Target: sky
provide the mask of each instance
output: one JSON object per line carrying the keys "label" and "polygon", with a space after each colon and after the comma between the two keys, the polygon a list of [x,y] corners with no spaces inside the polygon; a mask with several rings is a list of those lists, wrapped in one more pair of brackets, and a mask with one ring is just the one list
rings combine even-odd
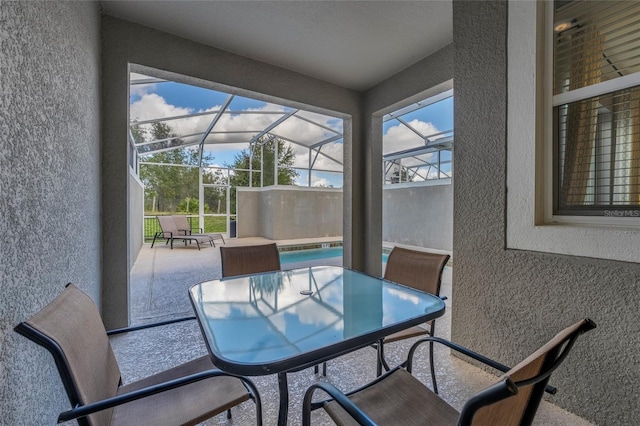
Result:
{"label": "sky", "polygon": [[[199,116],[165,121],[177,135],[187,135],[205,131],[218,111],[228,101],[230,94],[175,82],[158,82],[147,84],[135,84],[130,86],[130,118],[139,121],[210,112]],[[304,168],[296,182],[301,185],[308,185],[309,146],[331,138],[337,138],[320,149],[327,156],[319,155],[315,161],[314,168],[328,171],[312,171],[311,186],[327,186],[342,187],[342,177],[343,145],[341,136],[343,123],[341,119],[306,111],[298,111],[269,132],[277,136],[298,142],[292,146],[296,155],[294,167]],[[211,166],[223,166],[232,164],[236,155],[242,150],[248,148],[248,141],[255,135],[293,110],[286,106],[235,96],[229,105],[228,110],[236,113],[221,115],[205,145],[213,156]],[[453,97],[441,101],[400,117],[421,134],[428,135],[453,129]],[[395,152],[424,145],[423,139],[405,125],[394,119],[384,122],[383,153]],[[148,77],[132,73],[131,81]],[[183,140],[198,141],[201,136],[194,136]]]}

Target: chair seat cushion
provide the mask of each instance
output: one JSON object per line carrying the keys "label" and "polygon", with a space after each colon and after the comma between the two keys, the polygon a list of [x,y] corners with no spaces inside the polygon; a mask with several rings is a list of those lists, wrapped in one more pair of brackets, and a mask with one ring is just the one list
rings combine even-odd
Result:
{"label": "chair seat cushion", "polygon": [[[156,425],[193,425],[203,421],[249,399],[249,393],[240,380],[230,376],[223,376],[206,379],[115,407],[111,421],[111,425],[138,425],[143,424]],[[117,394],[122,394],[184,376],[216,368],[207,355],[166,371],[120,387]]]}
{"label": "chair seat cushion", "polygon": [[[405,370],[398,369],[377,383],[358,392],[350,395],[350,399],[363,411],[379,425],[383,426],[392,425],[404,426],[447,425],[456,425],[459,415],[457,411],[431,391],[423,384]],[[341,406],[335,402],[326,403],[324,408],[333,420],[339,425],[358,425]]]}

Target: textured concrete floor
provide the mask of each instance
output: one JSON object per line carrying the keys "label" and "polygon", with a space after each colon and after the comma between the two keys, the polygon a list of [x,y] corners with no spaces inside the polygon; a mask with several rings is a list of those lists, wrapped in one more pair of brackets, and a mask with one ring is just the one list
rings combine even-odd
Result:
{"label": "textured concrete floor", "polygon": [[[161,244],[151,249],[148,245],[143,248],[132,270],[131,277],[131,325],[193,315],[187,292],[193,284],[221,277],[219,248],[205,248],[199,251],[194,247],[177,247],[172,250]],[[112,343],[126,383],[207,353],[200,331],[195,320],[114,337]],[[290,398],[288,425],[299,425],[301,421],[301,400],[305,390],[312,383],[325,380],[344,390],[353,389],[375,378],[375,349],[365,348],[329,362],[327,378],[315,375],[312,368],[289,375]],[[460,409],[468,397],[497,380],[494,376],[451,356],[446,348],[437,348],[435,357],[440,395],[456,409]],[[264,425],[276,425],[279,399],[276,376],[251,377],[257,386],[263,401]],[[539,410],[535,425],[567,425],[586,426],[590,423],[544,400]],[[232,410],[233,420],[227,420],[224,414],[202,424],[255,425],[255,411],[253,403],[246,402]],[[437,320],[436,335],[446,338],[450,336],[450,317],[454,302],[451,298],[451,268],[447,267],[444,272],[442,294],[448,296],[446,314]],[[402,361],[412,340],[385,346],[390,364]],[[418,364],[413,373],[429,386],[428,362]],[[319,409],[313,416],[313,423],[318,425],[333,424]],[[228,240],[229,245],[265,242],[259,239]],[[315,264],[341,264],[341,258],[315,260]],[[282,264],[284,270],[308,264]],[[426,359],[427,350],[417,354],[417,359]]]}

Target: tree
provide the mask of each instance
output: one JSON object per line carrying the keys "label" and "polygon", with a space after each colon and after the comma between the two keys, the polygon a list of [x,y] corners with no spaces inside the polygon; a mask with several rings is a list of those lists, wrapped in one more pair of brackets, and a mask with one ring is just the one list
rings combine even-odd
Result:
{"label": "tree", "polygon": [[[184,143],[181,139],[177,138],[157,143],[166,147],[177,146],[173,149],[149,154],[145,157],[145,162],[157,164],[143,164],[140,168],[140,177],[145,186],[145,211],[155,213],[159,211],[164,212],[175,212],[181,209],[188,213],[194,211],[194,205],[197,209],[199,173],[198,165],[200,161],[199,152],[196,147],[190,147],[178,148]],[[136,141],[151,141],[172,138],[176,137],[169,125],[159,122],[152,125],[150,129],[145,129],[138,126],[132,127],[132,133]],[[154,148],[157,149],[156,144],[148,144]],[[213,177],[206,176],[210,181]],[[202,161],[209,161],[208,157]]]}
{"label": "tree", "polygon": [[[291,145],[286,143],[281,139],[270,136],[264,136],[247,149],[243,150],[235,156],[233,164],[224,166],[234,169],[234,173],[229,177],[231,188],[240,187],[257,187],[274,185],[274,166],[275,148],[277,145],[277,158],[278,164],[277,185],[296,185],[295,180],[298,176],[298,172],[292,168],[295,158],[295,154]],[[236,197],[236,191],[231,190],[231,205],[232,213],[235,213]],[[253,170],[251,178],[251,185],[249,185],[250,174],[249,169]]]}

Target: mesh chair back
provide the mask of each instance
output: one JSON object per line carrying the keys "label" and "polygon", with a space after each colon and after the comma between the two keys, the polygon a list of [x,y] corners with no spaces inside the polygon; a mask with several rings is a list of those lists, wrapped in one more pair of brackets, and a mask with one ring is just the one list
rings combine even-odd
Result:
{"label": "mesh chair back", "polygon": [[[511,425],[526,425],[531,424],[539,405],[549,378],[549,376],[533,384],[524,386],[518,386],[517,394],[508,398],[479,409],[473,418],[472,424],[476,426]],[[531,379],[549,370],[553,371],[561,362],[560,355],[566,353],[571,347],[566,347],[568,342],[574,340],[579,334],[594,327],[593,323],[588,320],[583,320],[559,332],[554,338],[506,373],[504,377],[509,377],[516,385],[521,381]]]}
{"label": "mesh chair back", "polygon": [[191,233],[191,227],[188,219],[187,216],[181,215],[172,216],[172,218],[177,230],[181,231],[185,231],[186,236],[187,235]]}
{"label": "mesh chair back", "polygon": [[181,234],[178,232],[178,228],[174,219],[172,216],[157,216],[158,221],[163,233],[172,233],[173,237],[177,237]]}
{"label": "mesh chair back", "polygon": [[[72,406],[82,405],[116,395],[120,381],[121,373],[109,342],[105,328],[98,310],[91,298],[72,284],[69,284],[63,292],[34,316],[16,327],[16,331],[48,349],[53,355]],[[79,424],[106,425],[110,422],[112,408],[90,415],[85,419],[79,419]]]}
{"label": "mesh chair back", "polygon": [[417,251],[403,248],[395,246],[392,250],[388,258],[384,278],[413,288],[433,294],[439,295],[441,284],[441,279],[444,268],[450,257],[448,254],[439,254]]}
{"label": "mesh chair back", "polygon": [[277,271],[281,269],[279,252],[275,243],[271,244],[250,246],[220,247],[222,266],[222,276],[225,277],[266,272]]}

